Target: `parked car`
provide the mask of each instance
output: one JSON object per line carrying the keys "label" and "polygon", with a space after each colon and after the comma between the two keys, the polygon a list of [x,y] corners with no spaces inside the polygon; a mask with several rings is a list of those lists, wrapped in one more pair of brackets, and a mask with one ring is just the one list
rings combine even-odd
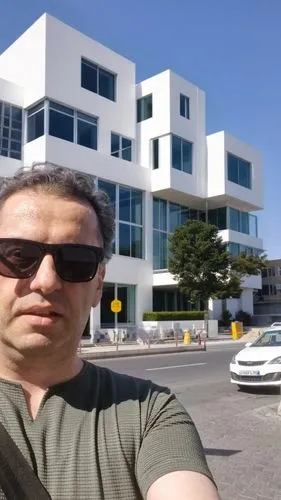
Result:
{"label": "parked car", "polygon": [[244,349],[238,352],[238,354],[234,355],[230,363],[231,383],[236,384],[240,387],[249,386],[281,386],[281,328],[271,327],[265,330],[253,343],[247,343]]}

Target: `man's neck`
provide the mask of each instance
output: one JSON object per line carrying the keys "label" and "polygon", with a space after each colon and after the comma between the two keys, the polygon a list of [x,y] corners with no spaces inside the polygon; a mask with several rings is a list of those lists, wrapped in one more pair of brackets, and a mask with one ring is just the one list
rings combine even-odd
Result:
{"label": "man's neck", "polygon": [[71,355],[69,354],[60,357],[55,353],[44,353],[41,355],[37,353],[33,355],[26,356],[13,352],[5,353],[0,349],[0,378],[21,383],[23,387],[26,384],[43,389],[47,389],[52,386],[71,379],[78,374],[82,368],[83,364],[82,360],[77,356],[76,352]]}
{"label": "man's neck", "polygon": [[3,356],[3,352],[0,351],[0,378],[20,383],[24,392],[28,411],[33,421],[38,413],[40,406],[45,394],[49,388],[57,384],[64,382],[73,378],[79,373],[83,366],[83,362],[76,354],[72,357],[68,357],[64,359],[54,359],[50,356],[45,356],[41,358],[37,356],[33,359],[32,357],[24,358],[17,356],[12,357]]}

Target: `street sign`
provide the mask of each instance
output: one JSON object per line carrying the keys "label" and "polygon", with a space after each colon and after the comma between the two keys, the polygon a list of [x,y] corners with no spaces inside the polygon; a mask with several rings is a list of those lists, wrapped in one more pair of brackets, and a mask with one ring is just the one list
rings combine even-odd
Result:
{"label": "street sign", "polygon": [[122,308],[122,302],[120,300],[116,299],[111,302],[111,311],[115,313],[117,313],[121,312]]}

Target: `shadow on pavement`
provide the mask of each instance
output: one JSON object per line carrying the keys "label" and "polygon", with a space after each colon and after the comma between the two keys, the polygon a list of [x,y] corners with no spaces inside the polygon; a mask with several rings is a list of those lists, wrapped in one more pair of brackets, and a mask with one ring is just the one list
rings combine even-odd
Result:
{"label": "shadow on pavement", "polygon": [[205,454],[208,456],[217,456],[228,457],[236,454],[241,452],[243,450],[232,450],[224,449],[208,448],[204,448]]}
{"label": "shadow on pavement", "polygon": [[270,395],[280,395],[280,387],[268,387],[270,386],[264,387],[258,387],[250,386],[252,387],[244,386],[240,386],[239,389],[240,392],[244,392],[250,394]]}

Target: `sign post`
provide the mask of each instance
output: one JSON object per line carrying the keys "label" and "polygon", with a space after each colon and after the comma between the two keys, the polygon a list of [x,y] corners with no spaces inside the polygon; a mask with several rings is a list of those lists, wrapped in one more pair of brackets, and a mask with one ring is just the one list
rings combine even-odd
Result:
{"label": "sign post", "polygon": [[118,331],[118,313],[121,312],[122,308],[122,303],[120,300],[116,299],[115,299],[111,302],[111,311],[114,312],[114,327],[116,335],[116,339],[117,343],[116,346],[116,350],[118,350],[118,342],[119,338]]}

